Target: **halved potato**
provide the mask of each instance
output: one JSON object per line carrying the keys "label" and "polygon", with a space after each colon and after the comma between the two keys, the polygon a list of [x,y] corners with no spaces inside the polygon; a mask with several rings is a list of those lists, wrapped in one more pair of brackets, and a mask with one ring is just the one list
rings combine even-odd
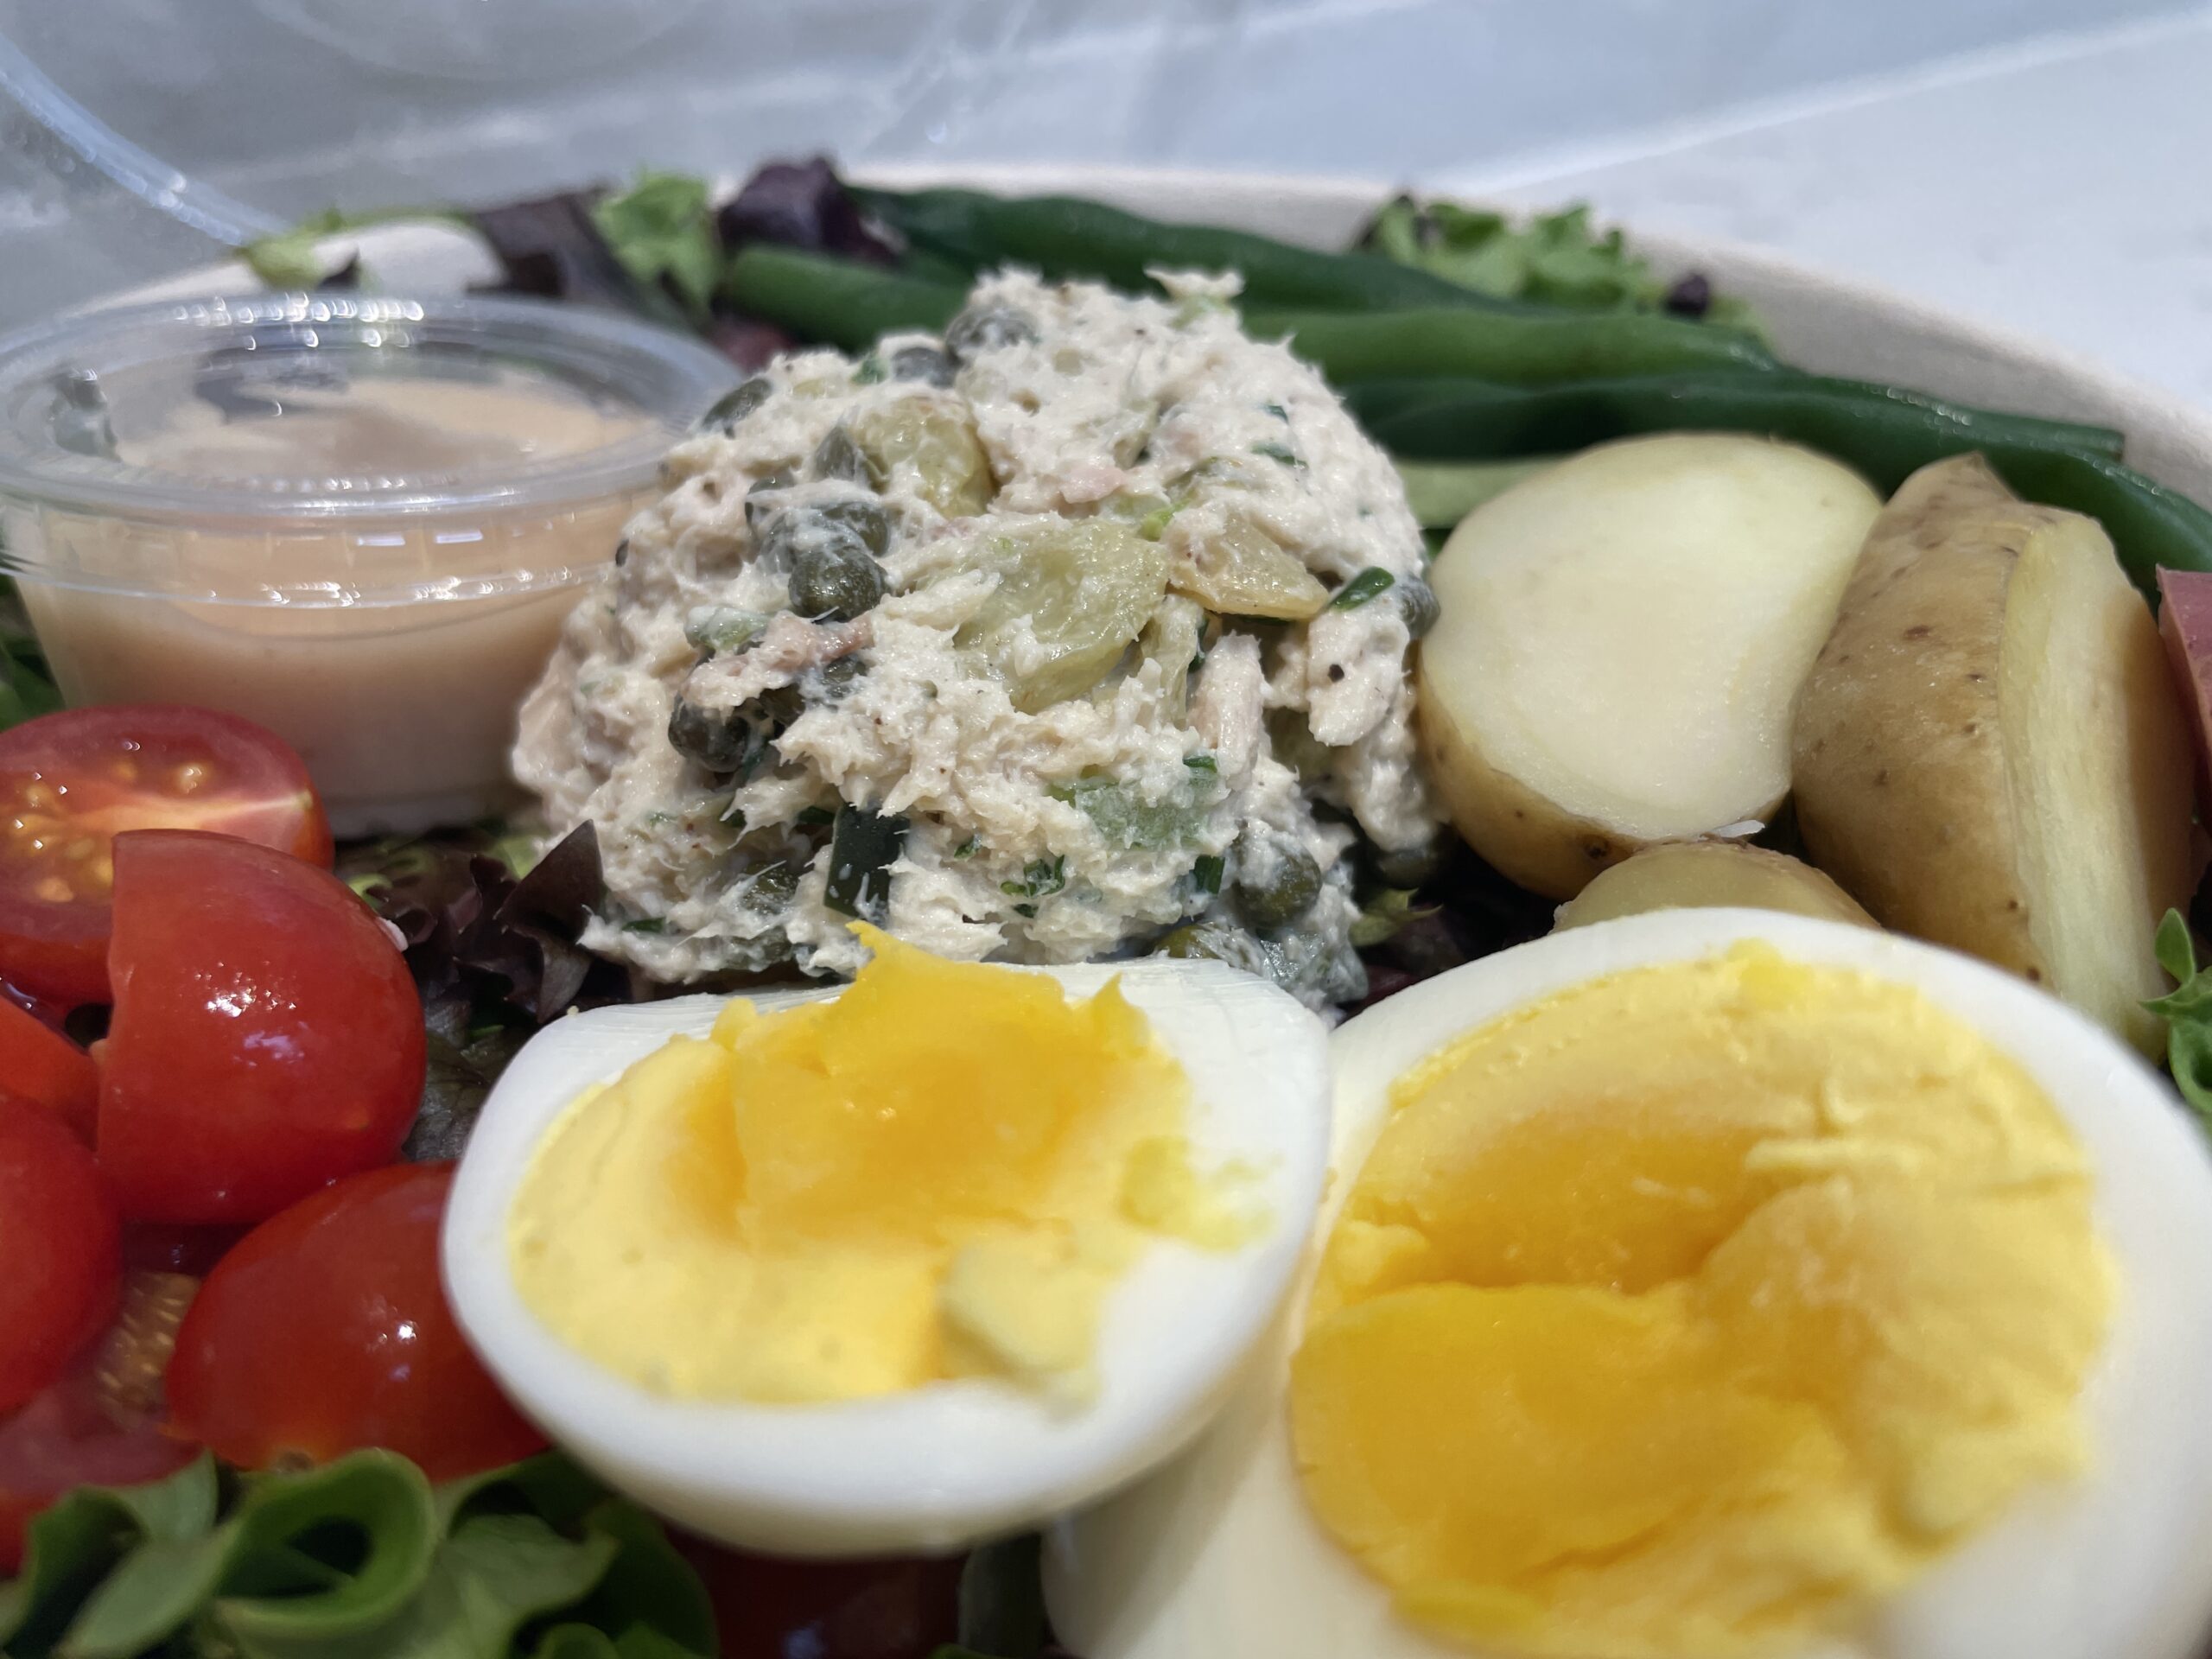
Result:
{"label": "halved potato", "polygon": [[1975,954],[2041,983],[2147,1049],[2159,1042],[2159,1024],[2138,1005],[2166,988],[2151,950],[2156,924],[2168,906],[2185,904],[2195,873],[2190,847],[2192,755],[2154,621],[2094,519],[2019,501],[1977,455],[1933,463],[1908,479],[1878,521],[1802,699],[1794,734],[1796,810],[1809,853],[1886,925]]}
{"label": "halved potato", "polygon": [[1601,445],[1558,463],[1477,508],[1454,531],[1430,574],[1442,615],[1420,651],[1418,720],[1429,774],[1462,836],[1506,875],[1552,898],[1571,898],[1599,871],[1651,843],[1694,837],[1773,812],[1788,792],[1789,715],[1801,683],[1827,632],[1878,499],[1851,470],[1802,448],[1737,435],[1669,434]]}
{"label": "halved potato", "polygon": [[1736,842],[1714,840],[1655,845],[1600,873],[1557,913],[1554,931],[1628,915],[1671,908],[1738,906],[1783,912],[1875,927],[1874,918],[1826,874],[1789,855]]}

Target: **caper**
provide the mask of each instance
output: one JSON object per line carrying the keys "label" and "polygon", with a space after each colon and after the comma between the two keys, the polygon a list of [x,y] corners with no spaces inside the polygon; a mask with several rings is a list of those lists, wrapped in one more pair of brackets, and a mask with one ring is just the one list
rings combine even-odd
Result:
{"label": "caper", "polygon": [[1185,960],[1218,960],[1250,974],[1273,978],[1280,978],[1281,950],[1242,928],[1218,921],[1205,920],[1183,925],[1166,934],[1154,948],[1154,954]]}
{"label": "caper", "polygon": [[793,549],[789,581],[791,607],[801,615],[817,619],[849,620],[871,609],[883,596],[887,587],[881,568],[855,535],[840,526],[832,526],[838,533],[817,537]]}
{"label": "caper", "polygon": [[776,513],[758,541],[760,558],[786,565],[803,550],[818,545],[829,547],[841,556],[855,553],[866,557],[871,551],[860,532],[818,504],[807,503]]}
{"label": "caper", "polygon": [[849,693],[866,672],[868,664],[863,655],[856,652],[829,662],[812,671],[806,678],[807,701],[835,703]]}
{"label": "caper", "polygon": [[888,360],[889,375],[893,380],[916,382],[948,389],[954,384],[955,366],[946,351],[931,345],[912,345],[893,351]]}
{"label": "caper", "polygon": [[1328,776],[1332,767],[1332,753],[1314,737],[1305,715],[1295,709],[1283,708],[1269,711],[1265,721],[1274,757],[1296,772],[1302,783],[1313,784]]}
{"label": "caper", "polygon": [[817,479],[836,479],[867,486],[871,482],[868,462],[842,424],[831,429],[815,449],[808,462],[809,474]]}
{"label": "caper", "polygon": [[883,503],[873,495],[845,495],[811,504],[812,509],[828,521],[852,530],[872,553],[880,556],[887,551],[891,535],[890,514]]}
{"label": "caper", "polygon": [[1277,841],[1261,851],[1247,838],[1239,845],[1239,871],[1234,888],[1237,908],[1250,926],[1265,932],[1287,926],[1306,912],[1319,894],[1323,877],[1318,861],[1301,848]]}
{"label": "caper", "polygon": [[799,880],[798,872],[787,863],[779,861],[747,874],[747,883],[740,901],[746,909],[757,912],[772,912],[785,909],[796,894]]}
{"label": "caper", "polygon": [[718,399],[694,425],[695,433],[714,432],[728,436],[738,424],[762,406],[775,391],[774,383],[768,377],[758,374],[744,381]]}
{"label": "caper", "polygon": [[954,358],[965,362],[981,352],[1035,342],[1039,337],[1035,321],[1026,313],[1000,302],[968,308],[955,317],[945,331],[945,346]]}
{"label": "caper", "polygon": [[1433,627],[1440,614],[1440,606],[1432,587],[1421,576],[1408,575],[1398,577],[1395,595],[1413,639],[1420,639]]}
{"label": "caper", "polygon": [[1394,888],[1416,888],[1434,874],[1441,864],[1441,849],[1433,841],[1409,849],[1375,849],[1371,861],[1377,878]]}
{"label": "caper", "polygon": [[771,735],[747,707],[722,710],[708,709],[680,696],[672,709],[667,731],[669,743],[681,754],[710,772],[725,775],[746,772],[757,764]]}
{"label": "caper", "polygon": [[744,512],[748,530],[757,537],[765,523],[781,507],[775,497],[791,487],[796,480],[789,469],[781,469],[764,475],[749,485],[744,504]]}

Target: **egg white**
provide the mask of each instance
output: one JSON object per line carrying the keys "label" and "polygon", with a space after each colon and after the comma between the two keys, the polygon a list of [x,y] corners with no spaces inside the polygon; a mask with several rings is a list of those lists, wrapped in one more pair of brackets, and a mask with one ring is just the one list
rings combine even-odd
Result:
{"label": "egg white", "polygon": [[[1594,977],[1653,963],[1702,957],[1743,939],[1764,939],[1796,959],[1860,969],[1916,988],[2012,1055],[2049,1094],[2080,1139],[2094,1173],[2093,1210],[2121,1275],[2112,1325],[2083,1396],[2093,1464],[2082,1479],[2030,1491],[2001,1518],[1884,1605],[1848,1639],[1814,1643],[1789,1659],[2193,1659],[2212,1625],[2212,1159],[2167,1085],[2104,1030],[2048,995],[1981,963],[1901,938],[1827,921],[1745,910],[1681,910],[1623,918],[1555,935],[1416,985],[1347,1022],[1332,1042],[1337,1109],[1332,1185],[1314,1235],[1322,1241],[1388,1115],[1390,1084],[1452,1039],[1515,1007]],[[1293,1466],[1285,1411],[1287,1370],[1318,1255],[1316,1245],[1270,1340],[1211,1430],[1182,1459],[1048,1535],[1046,1597],[1060,1639],[1087,1659],[1436,1659],[1470,1652],[1434,1640],[1394,1616],[1386,1593],[1312,1520]]]}
{"label": "egg white", "polygon": [[[1217,1253],[1167,1239],[1154,1241],[1107,1295],[1098,1337],[1096,1398],[1071,1411],[999,1380],[959,1380],[870,1400],[799,1406],[671,1400],[602,1368],[556,1337],[525,1306],[510,1274],[509,1209],[542,1137],[570,1102],[678,1034],[706,1037],[728,999],[708,995],[591,1011],[556,1022],[524,1046],[490,1094],[458,1170],[442,1236],[442,1275],[461,1327],[503,1387],[548,1434],[613,1486],[698,1532],[731,1544],[794,1555],[832,1556],[956,1548],[1034,1524],[1124,1483],[1179,1450],[1217,1408],[1240,1361],[1268,1328],[1294,1271],[1322,1190],[1330,1140],[1327,1027],[1284,992],[1215,962],[1154,960],[1044,969],[1076,997],[1093,995],[1115,978],[1192,1080],[1187,1134],[1201,1171],[1234,1161],[1256,1173],[1250,1195],[1266,1208],[1267,1231],[1242,1249]],[[756,994],[763,1012],[838,995],[836,988]]]}

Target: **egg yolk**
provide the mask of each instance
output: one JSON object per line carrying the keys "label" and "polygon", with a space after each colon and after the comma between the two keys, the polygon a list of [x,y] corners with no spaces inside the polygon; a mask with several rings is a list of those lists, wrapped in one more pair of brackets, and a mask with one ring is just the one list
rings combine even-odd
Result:
{"label": "egg yolk", "polygon": [[1116,984],[1078,1003],[1044,975],[945,961],[864,929],[874,958],[841,997],[764,1015],[743,1000],[728,1004],[708,1040],[678,1037],[563,1113],[533,1159],[510,1213],[509,1252],[517,1287],[537,1316],[575,1348],[653,1390],[684,1398],[816,1402],[881,1395],[957,1376],[996,1376],[1077,1402],[1095,1386],[1094,1352],[1103,1295],[1151,1237],[1170,1235],[1214,1248],[1243,1243],[1258,1220],[1239,1206],[1232,1177],[1200,1177],[1184,1138],[1189,1080]]}
{"label": "egg yolk", "polygon": [[2085,1160],[2058,1112],[2014,1062],[1912,990],[1856,972],[1796,963],[1751,944],[1706,961],[1639,969],[1572,989],[1465,1035],[1399,1082],[1389,1121],[1325,1244],[1289,1388],[1293,1446],[1307,1502],[1327,1530],[1393,1593],[1400,1616],[1449,1641],[1516,1653],[1638,1659],[1765,1652],[1843,1625],[2001,1510],[2026,1484],[2075,1471],[2085,1456],[2076,1400],[2108,1316],[2110,1267],[2093,1227]]}

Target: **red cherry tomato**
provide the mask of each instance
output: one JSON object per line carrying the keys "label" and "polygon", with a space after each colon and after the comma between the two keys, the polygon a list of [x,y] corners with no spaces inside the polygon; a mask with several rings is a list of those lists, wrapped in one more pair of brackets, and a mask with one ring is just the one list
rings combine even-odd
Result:
{"label": "red cherry tomato", "polygon": [[365,905],[334,877],[292,857],[226,836],[186,831],[137,831],[117,837],[112,968],[117,998],[109,1034],[97,1048],[100,1080],[97,1147],[127,1216],[135,1220],[208,1224],[257,1223],[334,1179],[385,1163],[395,1154],[417,1109],[426,1067],[421,1004],[402,957]]}
{"label": "red cherry tomato", "polygon": [[0,732],[0,972],[27,991],[69,1005],[106,1001],[112,838],[122,831],[161,828],[194,829],[235,836],[327,867],[334,850],[327,819],[302,762],[280,739],[247,721],[207,710],[162,704],[66,709]]}
{"label": "red cherry tomato", "polygon": [[362,1446],[382,1446],[410,1457],[435,1481],[507,1463],[543,1447],[544,1438],[514,1410],[466,1344],[444,1297],[437,1264],[437,1237],[453,1172],[450,1164],[385,1167],[336,1183],[257,1227],[219,1261],[187,1315],[168,1374],[168,1396],[175,1426],[230,1461],[252,1469],[302,1458],[321,1462]]}
{"label": "red cherry tomato", "polygon": [[115,1308],[122,1270],[119,1222],[114,1203],[92,1154],[68,1128],[42,1107],[0,1095],[0,1412],[10,1411],[58,1380],[81,1348],[104,1327]]}
{"label": "red cherry tomato", "polygon": [[0,1425],[0,1574],[13,1574],[21,1566],[26,1527],[31,1519],[72,1488],[79,1484],[130,1485],[157,1480],[176,1472],[198,1454],[199,1448],[169,1433],[151,1416],[119,1411],[100,1386],[89,1359]]}
{"label": "red cherry tomato", "polygon": [[93,1135],[98,1093],[98,1073],[92,1058],[75,1044],[10,1001],[0,1000],[0,1077],[10,1092],[54,1114],[89,1145]]}
{"label": "red cherry tomato", "polygon": [[677,1531],[671,1537],[700,1575],[715,1614],[721,1659],[910,1659],[957,1641],[961,1558],[899,1558],[834,1562],[797,1560],[732,1550]]}

